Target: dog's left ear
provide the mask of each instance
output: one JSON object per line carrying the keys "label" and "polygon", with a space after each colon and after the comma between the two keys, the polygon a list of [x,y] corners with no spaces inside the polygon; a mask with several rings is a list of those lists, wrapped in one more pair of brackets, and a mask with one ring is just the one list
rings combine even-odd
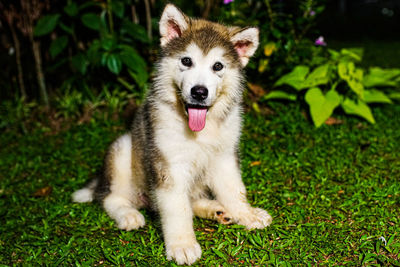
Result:
{"label": "dog's left ear", "polygon": [[161,46],[165,46],[168,42],[175,38],[180,37],[184,31],[188,28],[188,22],[189,20],[187,16],[176,7],[171,4],[167,4],[162,14],[159,24],[159,28],[161,37],[160,42],[161,40]]}
{"label": "dog's left ear", "polygon": [[246,28],[234,34],[230,39],[234,46],[239,56],[242,67],[246,66],[248,62],[250,57],[254,54],[259,44],[259,32],[258,28],[252,27],[248,28]]}

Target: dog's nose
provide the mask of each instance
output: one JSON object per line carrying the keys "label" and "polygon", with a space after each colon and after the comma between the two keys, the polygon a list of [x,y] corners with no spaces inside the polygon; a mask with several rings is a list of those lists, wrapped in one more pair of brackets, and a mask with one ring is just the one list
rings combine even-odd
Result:
{"label": "dog's nose", "polygon": [[208,90],[207,88],[203,86],[198,86],[198,85],[191,88],[191,96],[196,100],[201,101],[205,100],[208,96]]}

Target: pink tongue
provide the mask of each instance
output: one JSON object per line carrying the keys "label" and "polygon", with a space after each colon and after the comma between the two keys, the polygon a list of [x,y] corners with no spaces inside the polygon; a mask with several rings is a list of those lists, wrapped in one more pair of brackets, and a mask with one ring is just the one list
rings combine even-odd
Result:
{"label": "pink tongue", "polygon": [[188,108],[189,124],[189,128],[193,131],[201,131],[205,126],[207,109],[192,108]]}

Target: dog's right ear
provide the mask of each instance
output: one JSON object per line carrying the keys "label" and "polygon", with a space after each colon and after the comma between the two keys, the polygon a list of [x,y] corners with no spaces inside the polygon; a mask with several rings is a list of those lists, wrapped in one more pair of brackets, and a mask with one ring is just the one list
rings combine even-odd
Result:
{"label": "dog's right ear", "polygon": [[178,8],[171,4],[167,4],[162,14],[159,24],[159,28],[161,37],[160,42],[161,40],[161,46],[164,46],[173,39],[181,36],[184,30],[188,29],[188,22],[189,20],[187,16],[178,9]]}

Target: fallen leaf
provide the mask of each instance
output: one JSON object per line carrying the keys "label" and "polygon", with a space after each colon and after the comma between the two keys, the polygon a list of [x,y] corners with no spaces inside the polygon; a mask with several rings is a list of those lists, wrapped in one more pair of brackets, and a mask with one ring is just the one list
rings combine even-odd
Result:
{"label": "fallen leaf", "polygon": [[247,83],[248,86],[250,90],[255,96],[260,97],[265,95],[266,93],[264,89],[259,85],[251,83]]}
{"label": "fallen leaf", "polygon": [[325,122],[326,125],[338,125],[343,124],[343,121],[342,120],[331,117],[329,117]]}
{"label": "fallen leaf", "polygon": [[33,195],[33,196],[38,197],[44,197],[50,195],[51,191],[52,193],[52,188],[51,186],[48,186],[41,188],[36,191]]}
{"label": "fallen leaf", "polygon": [[250,165],[251,167],[260,165],[261,163],[261,161],[254,161],[250,163]]}

